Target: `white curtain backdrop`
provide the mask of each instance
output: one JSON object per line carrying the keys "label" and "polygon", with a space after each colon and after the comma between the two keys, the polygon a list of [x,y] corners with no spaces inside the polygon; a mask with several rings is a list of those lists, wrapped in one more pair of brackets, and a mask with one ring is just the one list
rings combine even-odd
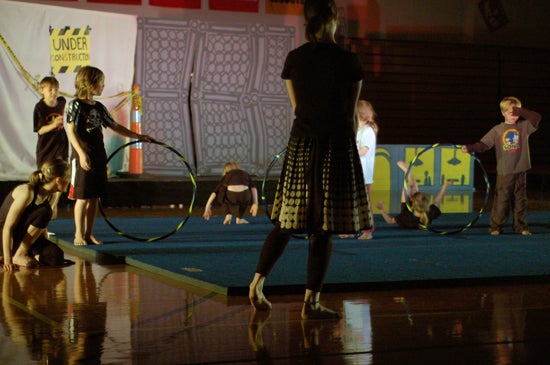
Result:
{"label": "white curtain backdrop", "polygon": [[[118,94],[131,91],[134,77],[134,67],[137,25],[137,20],[135,16],[65,8],[60,7],[0,0],[0,33],[4,39],[0,46],[0,180],[9,181],[27,180],[30,173],[36,169],[35,152],[37,137],[33,130],[33,110],[40,97],[23,74],[20,67],[27,71],[36,82],[51,74],[50,55],[50,28],[90,28],[90,64],[101,69],[106,74],[105,87],[102,97],[98,99],[110,109],[119,104],[125,97],[112,98]],[[73,95],[75,72],[54,74],[60,83],[60,91]],[[108,151],[116,149],[123,142],[120,136],[107,133],[105,141]],[[113,115],[119,124],[129,126],[129,104]],[[109,166],[118,171],[122,166]],[[20,62],[20,66],[15,62],[15,58]],[[68,101],[73,97],[65,96]],[[123,165],[119,158],[118,164]],[[8,52],[8,46],[13,53]]]}

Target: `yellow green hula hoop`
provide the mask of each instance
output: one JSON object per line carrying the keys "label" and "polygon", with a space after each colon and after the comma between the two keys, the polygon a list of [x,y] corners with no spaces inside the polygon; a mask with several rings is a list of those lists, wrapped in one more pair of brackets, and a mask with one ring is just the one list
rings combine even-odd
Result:
{"label": "yellow green hula hoop", "polygon": [[177,225],[175,228],[164,234],[152,237],[140,237],[124,232],[116,227],[109,219],[106,214],[101,202],[99,198],[99,209],[106,223],[119,235],[135,241],[146,242],[155,242],[166,238],[176,233],[185,225],[192,213],[196,197],[197,186],[196,179],[192,171],[192,169],[185,157],[175,149],[166,143],[155,141],[145,142],[134,140],[117,148],[107,159],[107,163],[120,151],[129,146],[139,143],[150,143],[159,145],[172,152],[183,162],[186,167],[187,171],[193,187],[192,195],[187,214]]}
{"label": "yellow green hula hoop", "polygon": [[[474,225],[480,218],[486,207],[487,206],[490,194],[490,184],[487,172],[486,171],[478,157],[474,153],[470,153],[471,156],[477,164],[482,172],[485,184],[485,197],[481,207],[470,221],[456,229],[447,231],[434,228],[431,224],[427,226],[420,224],[420,228],[424,229],[437,234],[446,235],[454,234],[463,232]],[[424,153],[441,145],[440,143],[436,143],[426,147],[416,154],[409,164],[404,176],[403,184],[405,193],[405,196],[408,196],[408,178],[411,170],[418,160]],[[408,199],[406,199],[406,205],[411,214],[413,213],[412,208]],[[458,149],[462,146],[455,144],[447,144],[447,146],[452,146]]]}

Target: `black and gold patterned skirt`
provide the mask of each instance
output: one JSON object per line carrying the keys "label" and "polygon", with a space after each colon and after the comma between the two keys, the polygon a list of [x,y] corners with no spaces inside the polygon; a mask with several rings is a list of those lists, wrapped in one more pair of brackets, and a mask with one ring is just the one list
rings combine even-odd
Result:
{"label": "black and gold patterned skirt", "polygon": [[363,229],[368,229],[373,226],[372,217],[364,183],[361,165],[354,137],[330,136],[313,138],[292,136],[289,140],[281,173],[275,195],[271,217],[272,221],[279,222],[283,230],[294,233],[356,233]]}

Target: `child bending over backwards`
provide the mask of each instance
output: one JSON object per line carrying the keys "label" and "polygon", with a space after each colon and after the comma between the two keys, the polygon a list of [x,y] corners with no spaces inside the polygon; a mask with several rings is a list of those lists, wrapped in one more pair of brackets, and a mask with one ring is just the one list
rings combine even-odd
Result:
{"label": "child bending over backwards", "polygon": [[223,206],[226,215],[223,224],[230,224],[232,219],[232,214],[231,209],[234,205],[238,207],[238,214],[236,220],[236,224],[245,224],[250,223],[243,217],[247,207],[251,205],[250,212],[253,216],[257,216],[258,206],[258,199],[257,190],[249,174],[242,170],[237,162],[230,161],[225,164],[223,170],[223,178],[218,184],[214,192],[212,192],[206,204],[203,216],[208,221],[212,215],[211,206],[217,196],[219,203]]}
{"label": "child bending over backwards", "polygon": [[[432,204],[429,203],[428,195],[422,192],[418,191],[418,187],[415,179],[411,173],[409,173],[407,182],[408,186],[408,199],[412,212],[408,208],[406,203],[404,190],[402,191],[401,202],[401,209],[399,214],[392,218],[385,210],[383,202],[379,201],[376,206],[381,212],[385,221],[389,224],[398,224],[400,228],[417,229],[427,226],[434,220],[440,216],[441,212],[439,206],[448,187],[453,184],[452,180],[447,181],[442,187]],[[397,164],[402,170],[406,172],[408,167],[403,161],[399,161]]]}

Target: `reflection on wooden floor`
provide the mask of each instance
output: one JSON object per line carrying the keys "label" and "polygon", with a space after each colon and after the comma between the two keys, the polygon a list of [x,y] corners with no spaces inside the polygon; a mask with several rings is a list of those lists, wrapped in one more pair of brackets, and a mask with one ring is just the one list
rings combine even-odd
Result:
{"label": "reflection on wooden floor", "polygon": [[[267,293],[274,306],[270,313],[254,313],[246,297],[227,297],[177,283],[164,281],[138,269],[122,265],[108,266],[85,262],[77,257],[67,256],[76,263],[63,268],[45,268],[0,274],[2,301],[0,312],[0,364],[325,364],[547,364],[550,357],[550,282],[545,278],[507,285],[390,290],[322,294],[321,300],[324,305],[341,312],[342,320],[304,321],[300,319],[302,295],[271,296]],[[547,210],[549,198],[532,200],[531,208],[543,205]]]}
{"label": "reflection on wooden floor", "polygon": [[136,270],[122,266],[109,267],[86,263],[75,257],[75,264],[61,269],[22,270],[13,274],[3,273],[0,360],[1,364],[101,363],[106,364],[255,364],[526,364],[538,364],[537,360],[549,355],[550,331],[547,324],[550,314],[550,283],[484,287],[428,289],[325,294],[322,298],[324,304],[341,312],[342,320],[304,321],[300,320],[301,296],[270,296],[275,306],[270,313],[253,311],[246,298],[228,298],[180,287],[175,283],[165,283]]}

